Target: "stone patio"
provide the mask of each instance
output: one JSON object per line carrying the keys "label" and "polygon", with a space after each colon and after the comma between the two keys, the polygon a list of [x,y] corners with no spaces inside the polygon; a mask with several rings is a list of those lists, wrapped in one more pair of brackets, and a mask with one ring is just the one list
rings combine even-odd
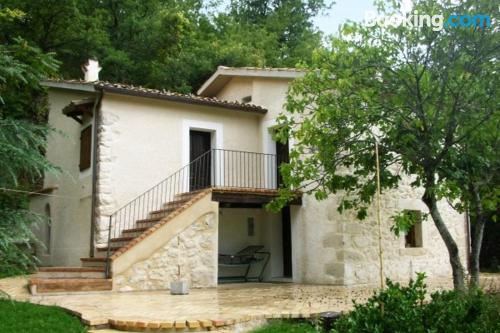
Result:
{"label": "stone patio", "polygon": [[[372,295],[373,288],[352,288],[333,286],[256,283],[221,285],[217,288],[205,289],[192,289],[189,295],[173,296],[167,291],[135,292],[107,292],[34,296],[29,295],[26,288],[26,278],[9,278],[0,280],[0,289],[8,293],[15,299],[28,301],[39,304],[60,306],[81,317],[84,323],[97,328],[111,327],[116,329],[136,331],[153,331],[161,329],[168,331],[226,330],[243,331],[263,323],[268,319],[281,318],[309,318],[325,311],[346,311],[352,309],[352,300],[362,302]],[[483,285],[489,288],[498,288],[500,279],[498,276],[483,278]],[[430,289],[450,288],[449,282],[431,283]]]}

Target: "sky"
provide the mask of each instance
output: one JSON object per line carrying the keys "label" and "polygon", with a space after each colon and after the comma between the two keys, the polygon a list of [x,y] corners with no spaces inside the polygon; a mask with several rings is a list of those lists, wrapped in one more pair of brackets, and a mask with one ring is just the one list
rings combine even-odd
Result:
{"label": "sky", "polygon": [[[374,0],[334,0],[336,3],[324,15],[316,17],[314,21],[317,27],[327,35],[336,33],[340,24],[344,23],[347,19],[360,22],[364,19],[366,11],[374,10],[373,3]],[[215,11],[221,11],[229,4],[229,0],[222,0],[217,7],[211,9]]]}
{"label": "sky", "polygon": [[336,4],[323,16],[316,17],[314,21],[317,27],[326,34],[334,34],[338,31],[339,25],[346,22],[347,20],[351,20],[359,22],[363,21],[366,11],[374,11],[373,0],[336,0]]}

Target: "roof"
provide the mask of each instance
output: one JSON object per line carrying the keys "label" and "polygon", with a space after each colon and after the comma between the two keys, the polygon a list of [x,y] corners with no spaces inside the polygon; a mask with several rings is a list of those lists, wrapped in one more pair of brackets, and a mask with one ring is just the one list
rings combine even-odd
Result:
{"label": "roof", "polygon": [[216,95],[229,81],[232,77],[260,77],[291,80],[304,76],[307,70],[295,68],[274,68],[266,67],[262,68],[256,67],[233,67],[219,66],[217,70],[200,88],[197,92],[198,95],[210,97]]}
{"label": "roof", "polygon": [[205,97],[188,94],[183,94],[162,90],[146,88],[139,86],[101,81],[89,82],[81,80],[68,80],[53,79],[42,82],[46,86],[56,88],[94,92],[101,91],[118,94],[166,100],[175,102],[208,106],[219,107],[234,110],[248,112],[258,114],[264,114],[268,111],[263,107],[252,104],[221,100],[214,98]]}

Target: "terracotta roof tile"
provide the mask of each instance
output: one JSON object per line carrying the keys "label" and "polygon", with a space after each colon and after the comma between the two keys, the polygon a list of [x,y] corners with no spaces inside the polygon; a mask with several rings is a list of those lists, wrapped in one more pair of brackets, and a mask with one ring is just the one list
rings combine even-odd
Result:
{"label": "terracotta roof tile", "polygon": [[189,94],[184,94],[163,90],[146,88],[141,86],[136,86],[127,84],[113,83],[102,81],[89,82],[82,80],[73,80],[51,79],[48,82],[72,84],[81,84],[91,86],[97,89],[114,93],[131,95],[152,98],[164,99],[176,102],[195,104],[219,107],[248,112],[262,114],[266,113],[267,109],[257,105],[247,103],[243,103],[235,101],[229,101]]}
{"label": "terracotta roof tile", "polygon": [[247,70],[266,71],[277,72],[281,71],[296,72],[306,72],[309,70],[305,69],[298,68],[280,67],[282,68],[274,67],[237,67],[219,66],[218,69],[237,70]]}

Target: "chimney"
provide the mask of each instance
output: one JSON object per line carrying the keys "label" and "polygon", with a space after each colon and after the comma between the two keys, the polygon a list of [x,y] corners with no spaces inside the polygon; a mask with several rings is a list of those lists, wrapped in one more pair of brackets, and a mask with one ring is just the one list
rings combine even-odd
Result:
{"label": "chimney", "polygon": [[82,69],[84,73],[84,81],[89,82],[94,82],[99,80],[99,73],[102,68],[99,65],[98,61],[94,59],[89,59],[82,67]]}

